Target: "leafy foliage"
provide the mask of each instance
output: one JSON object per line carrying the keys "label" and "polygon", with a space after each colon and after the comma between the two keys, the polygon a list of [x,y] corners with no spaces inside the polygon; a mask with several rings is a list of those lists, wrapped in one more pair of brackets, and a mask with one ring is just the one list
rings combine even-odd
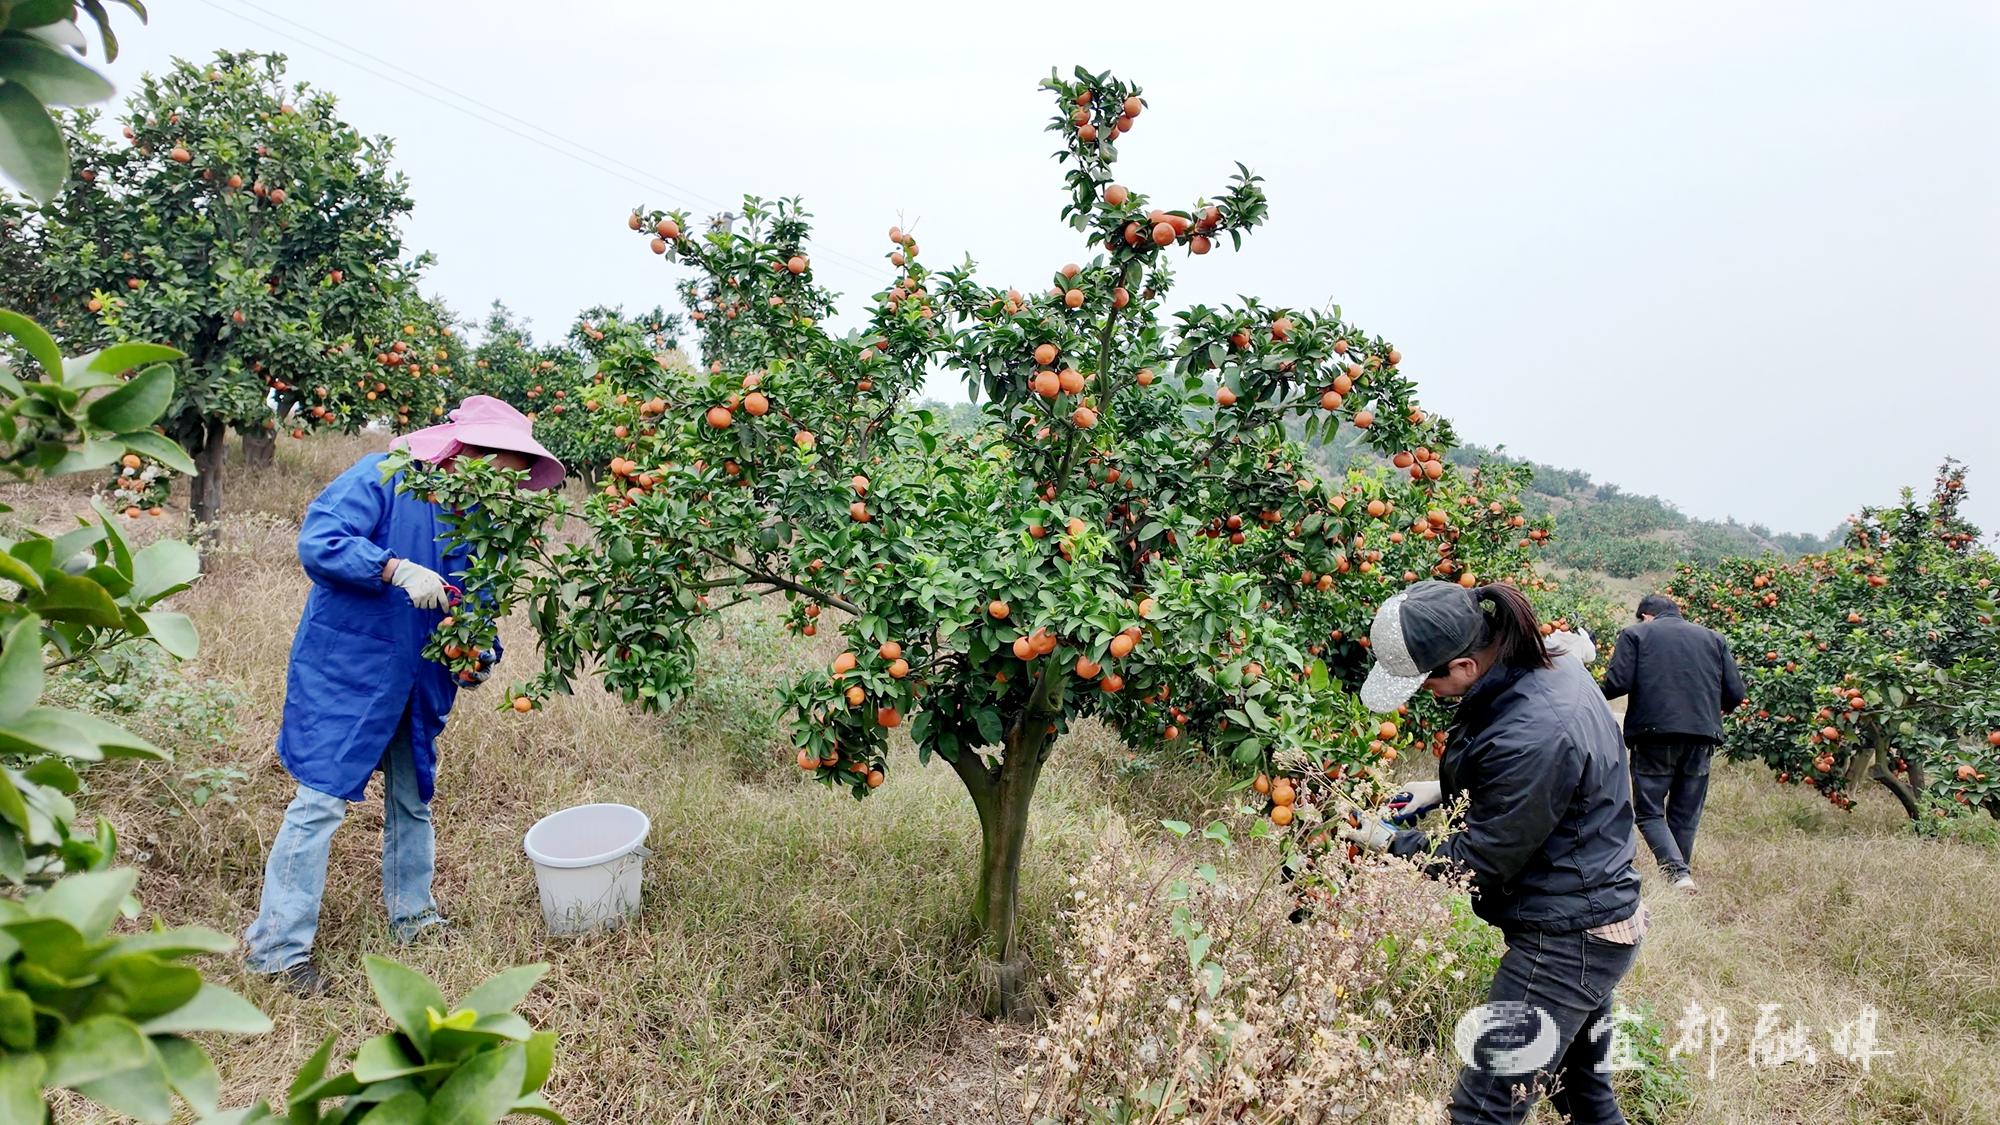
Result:
{"label": "leafy foliage", "polygon": [[[182,541],[160,540],[136,552],[129,548],[110,514],[99,508],[98,517],[54,539],[34,532],[0,540],[0,576],[18,588],[14,598],[0,605],[0,807],[0,877],[14,884],[52,879],[64,869],[95,870],[110,862],[116,838],[107,824],[79,831],[72,796],[82,784],[76,765],[112,758],[163,759],[165,753],[147,741],[93,715],[41,705],[46,669],[92,660],[139,637],[179,659],[194,655],[196,637],[186,616],[154,606],[192,583],[199,573],[194,551]],[[0,311],[0,327],[29,360],[19,365],[0,363],[0,467],[13,476],[100,470],[135,450],[173,464],[187,464],[180,450],[146,427],[173,396],[172,348],[128,343],[66,360],[44,329],[17,313]]]}
{"label": "leafy foliage", "polygon": [[1730,720],[1727,743],[1733,756],[1766,761],[1781,783],[1812,785],[1838,807],[1851,807],[1856,787],[1871,778],[1891,791],[1913,818],[1981,808],[2000,817],[2000,674],[1996,674],[1993,584],[2000,579],[2000,560],[1979,544],[1979,532],[1959,515],[1966,494],[1963,467],[1947,459],[1928,497],[1919,500],[1908,488],[1896,506],[1866,509],[1851,522],[1844,547],[1788,563],[1772,558],[1684,568],[1669,588],[1691,617],[1725,634],[1744,668],[1750,699]]}
{"label": "leafy foliage", "polygon": [[[70,170],[68,148],[49,107],[85,105],[109,99],[114,87],[94,71],[73,59],[67,51],[85,54],[89,43],[78,25],[77,7],[89,12],[98,27],[107,61],[115,61],[119,46],[103,0],[85,0],[79,5],[63,0],[13,0],[0,6],[0,172],[19,185],[29,197],[46,202],[59,191]],[[140,0],[108,0],[129,7],[143,22],[147,15]]]}
{"label": "leafy foliage", "polygon": [[115,934],[111,930],[138,879],[134,869],[72,875],[17,900],[0,898],[0,1045],[0,1102],[6,1121],[44,1121],[43,1091],[70,1089],[106,1108],[151,1123],[172,1120],[176,1096],[200,1114],[215,1111],[218,1086],[216,1070],[204,1048],[190,1036],[203,1033],[262,1034],[271,1023],[248,1002],[224,988],[204,981],[199,971],[183,962],[193,955],[230,951],[235,941],[226,935],[194,927]]}
{"label": "leafy foliage", "polygon": [[[280,1114],[263,1104],[208,1118],[208,1125],[253,1125],[258,1122],[314,1122],[320,1125],[344,1125],[349,1122],[450,1122],[456,1125],[491,1125],[512,1114],[524,1114],[559,1123],[563,1120],[538,1093],[553,1068],[556,1035],[535,1031],[514,1009],[550,967],[546,963],[508,969],[488,979],[453,1004],[447,1004],[435,984],[421,974],[387,959],[371,955],[365,958],[368,977],[379,1005],[390,1016],[394,1029],[366,1040],[347,1057],[347,1070],[328,1075],[337,1035],[329,1035],[296,1076]],[[321,1105],[337,1098],[338,1104],[327,1110]]]}

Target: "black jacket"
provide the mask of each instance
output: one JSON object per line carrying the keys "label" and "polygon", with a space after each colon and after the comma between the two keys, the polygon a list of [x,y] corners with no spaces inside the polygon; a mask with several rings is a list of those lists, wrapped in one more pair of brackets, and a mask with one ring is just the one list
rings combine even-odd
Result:
{"label": "black jacket", "polygon": [[[1463,791],[1469,799],[1462,825],[1437,848],[1436,856],[1471,870],[1475,914],[1505,931],[1574,932],[1627,918],[1638,909],[1640,881],[1632,863],[1635,850],[1630,776],[1617,725],[1587,672],[1574,661],[1560,660],[1547,669],[1495,668],[1482,677],[1459,703],[1456,721],[1439,768],[1446,802]],[[1432,846],[1424,831],[1399,831],[1389,847],[1394,855],[1421,856]]]}
{"label": "black jacket", "polygon": [[1717,633],[1683,619],[1670,604],[1651,608],[1658,616],[1622,630],[1602,682],[1602,693],[1608,700],[1630,693],[1624,726],[1627,743],[1656,738],[1692,738],[1718,743],[1723,739],[1722,715],[1742,703],[1746,690],[1726,640]]}

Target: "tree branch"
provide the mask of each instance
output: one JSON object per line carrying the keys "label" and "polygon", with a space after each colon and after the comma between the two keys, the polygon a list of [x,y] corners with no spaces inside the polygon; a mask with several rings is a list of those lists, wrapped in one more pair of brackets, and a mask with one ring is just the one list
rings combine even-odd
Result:
{"label": "tree branch", "polygon": [[[1113,406],[1117,389],[1107,368],[1116,322],[1121,310],[1114,304],[1099,333],[1099,347],[1095,373],[1099,383],[1101,394],[1100,420],[1109,428],[1113,415]],[[1138,280],[1138,260],[1129,260],[1119,275],[1118,286],[1130,292]]]}
{"label": "tree branch", "polygon": [[754,581],[799,594],[820,603],[837,608],[856,616],[862,615],[864,611],[861,607],[844,599],[816,590],[780,576],[759,571],[728,555],[710,548],[699,548],[705,554],[737,569]]}

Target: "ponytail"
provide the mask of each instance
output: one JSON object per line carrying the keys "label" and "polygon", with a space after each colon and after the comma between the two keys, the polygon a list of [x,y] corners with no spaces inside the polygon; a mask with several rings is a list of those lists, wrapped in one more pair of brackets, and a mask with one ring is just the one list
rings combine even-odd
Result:
{"label": "ponytail", "polygon": [[1525,596],[1515,587],[1500,582],[1478,587],[1475,595],[1487,620],[1487,645],[1498,645],[1496,663],[1503,666],[1526,668],[1548,668],[1550,661],[1535,612]]}

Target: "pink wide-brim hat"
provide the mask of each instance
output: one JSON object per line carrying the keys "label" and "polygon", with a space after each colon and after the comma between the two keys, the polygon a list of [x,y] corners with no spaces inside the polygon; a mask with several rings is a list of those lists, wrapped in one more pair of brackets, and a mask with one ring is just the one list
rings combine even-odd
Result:
{"label": "pink wide-brim hat", "polygon": [[518,452],[534,458],[526,484],[530,490],[548,490],[559,486],[567,473],[562,463],[533,438],[532,421],[509,404],[491,396],[475,395],[467,397],[449,416],[449,421],[398,437],[392,443],[392,448],[407,448],[415,458],[436,464],[457,454],[465,446]]}

